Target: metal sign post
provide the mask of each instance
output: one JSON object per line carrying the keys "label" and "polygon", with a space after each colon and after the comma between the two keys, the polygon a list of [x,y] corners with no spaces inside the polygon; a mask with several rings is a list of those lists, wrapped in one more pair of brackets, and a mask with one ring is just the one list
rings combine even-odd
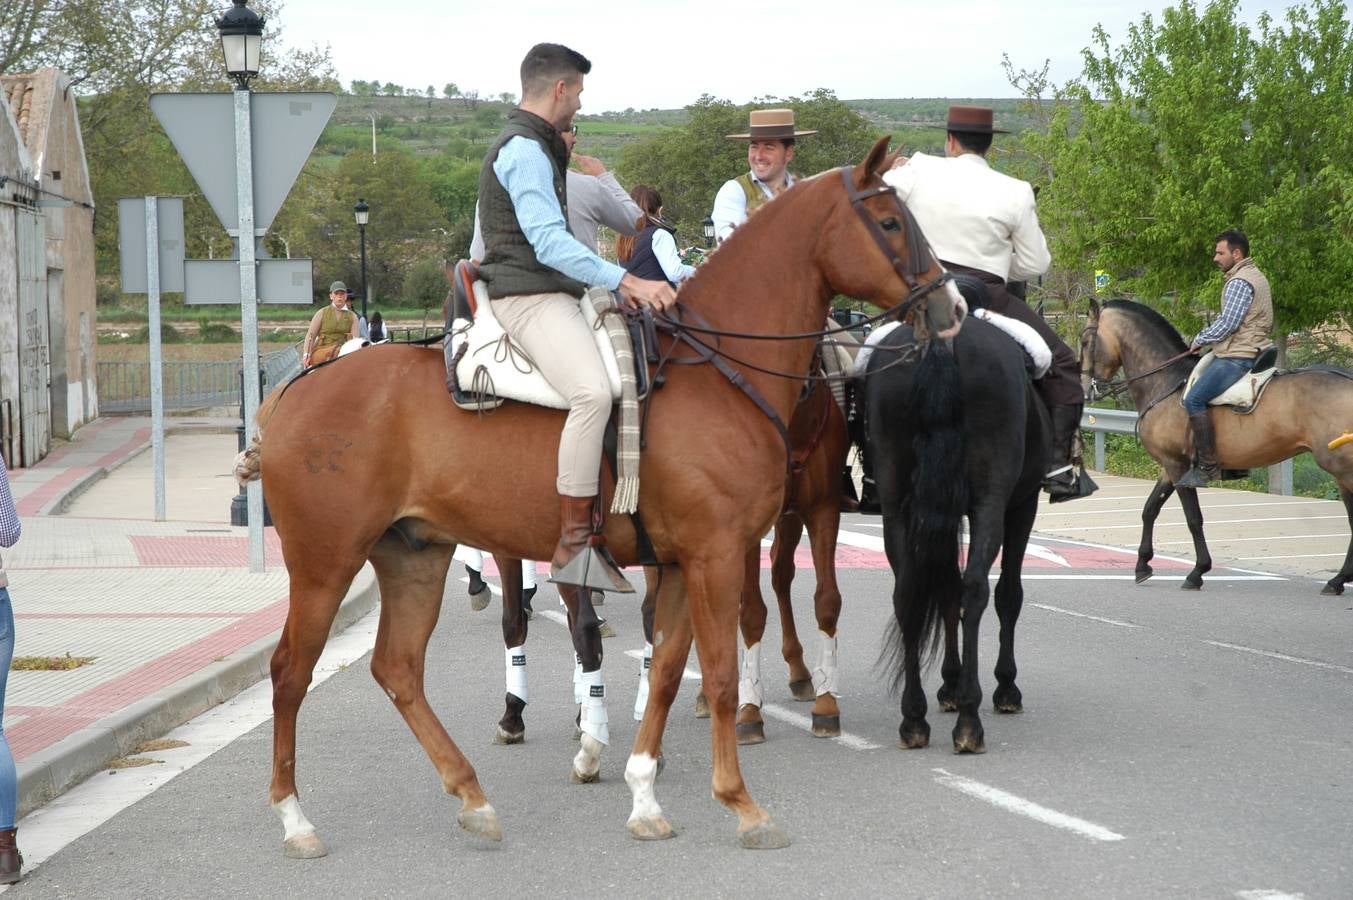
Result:
{"label": "metal sign post", "polygon": [[[257,290],[255,264],[254,215],[250,91],[242,86],[233,91],[234,107],[237,197],[239,220],[236,235],[240,259],[239,268],[243,349],[244,411],[246,448],[250,446],[257,430],[256,418],[260,388],[257,322]],[[258,479],[247,483],[247,498],[249,553],[249,568],[251,572],[264,572],[265,560],[262,486]]]}
{"label": "metal sign post", "polygon": [[145,200],[145,223],[150,364],[152,425],[152,443],[155,521],[166,520],[164,406],[160,301],[158,210],[157,197],[147,196]]}

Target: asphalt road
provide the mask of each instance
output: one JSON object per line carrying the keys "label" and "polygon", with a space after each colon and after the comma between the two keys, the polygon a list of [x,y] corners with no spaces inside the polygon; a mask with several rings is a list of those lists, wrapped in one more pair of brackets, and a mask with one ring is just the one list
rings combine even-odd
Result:
{"label": "asphalt road", "polygon": [[[1353,599],[1321,597],[1310,579],[1268,580],[1218,569],[1200,594],[1162,578],[1138,587],[1128,578],[1132,556],[1081,555],[1074,545],[1044,539],[1040,553],[1079,562],[1030,568],[1017,651],[1026,712],[998,717],[983,703],[988,753],[962,757],[950,753],[951,715],[931,711],[932,745],[919,751],[897,749],[898,704],[874,666],[890,606],[891,574],[867,548],[879,530],[854,517],[845,526],[857,547],[840,574],[845,601],[840,630],[843,740],[816,739],[784,718],[806,717],[810,706],[792,701],[776,651],[765,655],[767,743],[740,752],[751,792],[794,839],[788,850],[755,853],[737,847],[734,817],[710,798],[709,724],[689,714],[695,691],[684,687],[667,731],[658,798],[679,834],[656,845],[635,842],[624,829],[631,802],[621,774],[636,725],[630,717],[638,663],[624,654],[642,646],[637,600],[612,599],[602,611],[619,634],[606,642],[612,740],[598,785],[574,786],[567,779],[573,752],[572,654],[563,628],[542,614],[532,623],[527,743],[511,748],[490,743],[504,694],[498,608],[470,612],[457,563],[427,662],[430,702],[472,761],[503,823],[503,844],[485,844],[464,835],[423,751],[370,676],[365,655],[314,689],[301,711],[298,772],[302,804],[332,852],[325,860],[284,860],[280,826],[265,802],[271,757],[271,722],[261,723],[51,856],[12,892],[19,897],[775,896],[1336,898],[1353,896],[1353,642]],[[100,795],[155,767],[93,776],[77,802],[93,809]],[[992,690],[997,622],[992,610],[984,624],[983,687]],[[810,577],[794,585],[802,635],[812,635]],[[554,610],[554,591],[545,587],[536,608]]]}

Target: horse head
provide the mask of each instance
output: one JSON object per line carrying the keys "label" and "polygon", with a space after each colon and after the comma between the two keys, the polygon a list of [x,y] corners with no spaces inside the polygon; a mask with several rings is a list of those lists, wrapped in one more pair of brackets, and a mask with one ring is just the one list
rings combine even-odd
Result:
{"label": "horse head", "polygon": [[1111,327],[1101,331],[1101,309],[1097,301],[1091,298],[1087,321],[1081,333],[1080,344],[1080,367],[1083,392],[1087,402],[1093,402],[1103,397],[1103,384],[1109,381],[1122,364],[1122,357],[1118,333]]}
{"label": "horse head", "polygon": [[902,308],[901,316],[919,330],[946,340],[956,335],[967,310],[966,303],[936,258],[911,212],[882,177],[897,157],[887,151],[890,136],[882,137],[859,165],[839,170],[844,197],[822,228],[818,252],[824,274],[837,292],[867,300],[885,309]]}

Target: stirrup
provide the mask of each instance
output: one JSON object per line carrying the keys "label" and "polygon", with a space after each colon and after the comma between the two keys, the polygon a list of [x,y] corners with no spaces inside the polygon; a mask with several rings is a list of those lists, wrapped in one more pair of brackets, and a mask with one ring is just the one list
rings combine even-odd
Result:
{"label": "stirrup", "polygon": [[634,589],[621,571],[604,544],[589,544],[563,566],[558,568],[553,567],[548,582],[601,591],[624,593],[635,593]]}
{"label": "stirrup", "polygon": [[1043,488],[1048,492],[1048,503],[1058,503],[1088,497],[1099,488],[1082,465],[1078,470],[1069,465],[1044,477]]}

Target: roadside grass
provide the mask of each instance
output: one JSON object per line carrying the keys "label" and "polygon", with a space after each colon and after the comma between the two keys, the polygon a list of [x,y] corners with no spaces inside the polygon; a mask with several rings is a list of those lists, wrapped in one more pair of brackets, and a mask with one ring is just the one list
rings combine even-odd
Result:
{"label": "roadside grass", "polygon": [[[237,340],[233,343],[187,343],[162,345],[162,358],[166,361],[189,361],[196,362],[237,360],[242,354],[242,344]],[[99,362],[147,362],[149,358],[149,345],[144,343],[100,343],[97,352]],[[259,353],[264,354],[291,347],[294,341],[276,342],[259,341]]]}
{"label": "roadside grass", "polygon": [[18,656],[13,658],[10,667],[10,671],[69,671],[93,663],[97,657],[73,656],[68,652],[65,656]]}

